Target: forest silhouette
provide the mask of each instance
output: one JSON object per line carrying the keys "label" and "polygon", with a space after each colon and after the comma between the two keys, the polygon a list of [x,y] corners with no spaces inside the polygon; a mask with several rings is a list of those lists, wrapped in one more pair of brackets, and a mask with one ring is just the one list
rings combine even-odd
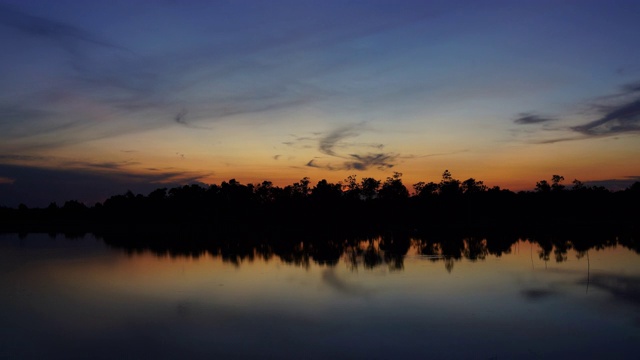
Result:
{"label": "forest silhouette", "polygon": [[611,191],[603,187],[588,186],[577,180],[565,187],[563,176],[553,175],[550,180],[537,181],[534,190],[515,192],[497,187],[489,188],[481,181],[470,178],[463,181],[455,179],[447,169],[439,182],[415,183],[411,194],[403,183],[402,174],[397,172],[383,181],[368,177],[358,180],[354,174],[338,184],[320,180],[314,187],[307,178],[281,188],[268,181],[257,184],[242,184],[234,179],[209,186],[195,184],[172,188],[158,188],[147,195],[127,193],[113,196],[90,207],[73,199],[60,206],[54,202],[45,208],[30,208],[22,204],[17,208],[0,208],[0,231],[26,233],[30,232],[119,234],[140,233],[163,237],[244,238],[255,236],[266,238],[307,237],[369,237],[391,232],[408,234],[464,232],[537,233],[608,231],[633,234],[638,232],[637,222],[640,217],[640,181],[622,191]]}

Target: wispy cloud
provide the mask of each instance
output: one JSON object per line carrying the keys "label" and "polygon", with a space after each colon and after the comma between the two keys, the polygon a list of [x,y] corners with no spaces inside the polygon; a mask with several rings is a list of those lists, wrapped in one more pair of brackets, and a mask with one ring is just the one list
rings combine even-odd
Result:
{"label": "wispy cloud", "polygon": [[202,183],[201,179],[214,175],[214,172],[192,171],[161,169],[156,169],[153,174],[145,173],[122,173],[121,179],[126,180],[146,182],[150,184],[178,184],[176,185],[195,183]]}
{"label": "wispy cloud", "polygon": [[297,149],[304,148],[310,148],[310,143],[315,143],[318,150],[323,156],[317,156],[306,162],[305,167],[326,169],[331,171],[350,170],[363,171],[372,169],[387,170],[397,166],[402,160],[407,159],[452,155],[469,151],[466,149],[448,152],[427,154],[423,155],[405,154],[383,150],[386,146],[380,143],[372,142],[360,142],[353,139],[362,135],[367,132],[374,132],[375,130],[365,123],[359,123],[339,127],[326,133],[313,133],[314,136],[298,136],[292,133],[293,140],[282,143]]}
{"label": "wispy cloud", "polygon": [[[187,121],[187,116],[188,112],[186,108],[184,108],[173,118],[176,123],[188,128],[204,130],[211,130],[209,127],[201,126],[193,124],[192,123]],[[181,156],[184,157],[184,155]]]}
{"label": "wispy cloud", "polygon": [[52,112],[43,110],[33,107],[28,107],[20,106],[16,104],[12,104],[10,105],[4,105],[0,106],[0,123],[17,123],[27,121],[37,120],[45,118],[52,115]]}
{"label": "wispy cloud", "polygon": [[27,162],[42,161],[46,161],[52,158],[47,156],[33,155],[10,154],[0,154],[0,163],[7,162]]}
{"label": "wispy cloud", "polygon": [[322,168],[330,170],[356,170],[361,171],[373,168],[381,170],[392,168],[396,165],[401,156],[398,154],[390,152],[373,152],[365,150],[373,148],[380,150],[384,149],[384,144],[374,143],[367,143],[351,141],[350,139],[360,136],[363,133],[371,130],[367,124],[363,123],[348,125],[339,127],[329,132],[325,135],[320,134],[316,134],[316,137],[296,137],[296,142],[289,142],[290,146],[299,142],[311,140],[317,141],[318,151],[327,157],[315,158],[306,163],[306,167]]}
{"label": "wispy cloud", "polygon": [[[33,119],[34,127],[0,127],[0,141],[12,129],[21,139],[15,141],[20,150],[53,148],[151,130],[173,124],[204,130],[210,123],[248,115],[288,111],[343,95],[342,87],[330,86],[317,79],[326,74],[334,74],[352,61],[362,61],[360,55],[351,59],[340,56],[313,56],[319,51],[324,51],[361,37],[404,27],[444,10],[434,6],[420,6],[410,12],[390,6],[384,12],[375,7],[339,6],[340,11],[333,5],[318,7],[296,6],[296,10],[309,16],[293,16],[268,6],[260,6],[262,15],[257,18],[240,16],[232,21],[212,25],[211,19],[203,14],[219,10],[220,5],[202,5],[201,11],[183,26],[192,38],[184,42],[186,46],[173,47],[173,41],[165,41],[162,45],[136,48],[136,41],[117,37],[117,30],[111,33],[114,38],[104,38],[99,31],[28,11],[29,7],[0,6],[0,25],[17,31],[16,51],[26,57],[36,51],[44,58],[55,58],[46,66],[56,81],[38,83],[28,90],[38,95],[27,99],[9,98],[15,117]],[[193,29],[212,29],[235,34],[222,40]],[[174,12],[160,9],[156,21],[170,21]],[[33,38],[53,46],[37,47],[21,44]],[[273,20],[286,27],[286,31],[273,29]],[[37,112],[37,106],[43,109],[53,109],[51,115]],[[185,110],[175,113],[177,106],[186,106]],[[353,21],[354,17],[367,21]],[[46,124],[41,119],[46,116],[48,120]],[[82,106],[70,106],[75,102]]]}
{"label": "wispy cloud", "polygon": [[604,136],[625,133],[640,133],[640,97],[629,102],[615,106],[609,106],[605,112],[600,118],[582,125],[572,127],[573,130],[588,136]]}
{"label": "wispy cloud", "polygon": [[640,93],[640,81],[636,82],[627,84],[622,86],[622,94],[620,95],[625,95],[631,93]]}
{"label": "wispy cloud", "polygon": [[[150,122],[138,120],[144,116],[137,116],[135,121],[129,121],[132,114],[139,115],[143,111],[148,113],[153,109],[158,112],[164,111],[163,101],[153,88],[156,84],[153,75],[149,76],[143,62],[129,50],[93,32],[76,25],[29,13],[8,5],[0,5],[0,28],[15,30],[11,50],[19,56],[28,57],[36,72],[40,70],[37,58],[48,59],[46,71],[50,76],[47,81],[39,81],[28,87],[28,95],[20,94],[6,98],[0,106],[0,139],[9,138],[22,150],[33,148],[52,148],[150,129]],[[29,78],[30,68],[19,68],[13,79]]]}
{"label": "wispy cloud", "polygon": [[127,167],[132,166],[139,165],[141,162],[126,160],[128,161],[116,161],[94,162],[77,162],[79,161],[65,163],[70,166],[78,166],[83,167],[100,169],[109,170],[120,170]]}
{"label": "wispy cloud", "polygon": [[514,123],[519,124],[525,125],[532,124],[538,124],[552,122],[557,120],[549,117],[545,117],[538,115],[530,113],[520,113],[516,119],[514,119]]}
{"label": "wispy cloud", "polygon": [[71,52],[74,48],[74,42],[82,42],[100,46],[124,49],[90,32],[75,26],[22,12],[12,7],[4,5],[0,5],[0,24],[13,28],[27,35],[47,39],[58,43]]}
{"label": "wispy cloud", "polygon": [[333,156],[337,156],[334,150],[338,143],[343,140],[350,137],[355,137],[359,135],[364,129],[363,125],[359,124],[360,125],[355,125],[345,126],[332,131],[324,137],[320,138],[319,143],[319,151],[327,155]]}
{"label": "wispy cloud", "polygon": [[566,137],[547,139],[545,140],[533,141],[534,144],[552,144],[561,142],[570,141],[584,140],[586,137],[582,136],[578,136],[574,137]]}
{"label": "wispy cloud", "polygon": [[596,119],[581,125],[571,127],[572,130],[581,134],[587,137],[601,137],[629,133],[640,133],[640,81],[623,85],[618,93],[606,96],[601,98],[608,103],[606,104],[596,103],[592,105],[600,116]]}
{"label": "wispy cloud", "polygon": [[175,122],[182,125],[186,126],[190,126],[189,125],[186,121],[185,118],[187,114],[187,110],[186,109],[182,109],[174,118]]}
{"label": "wispy cloud", "polygon": [[350,161],[346,161],[342,164],[345,170],[366,170],[372,167],[382,170],[391,168],[395,166],[399,157],[399,155],[391,153],[378,153],[374,154],[370,153],[365,155],[357,154],[352,154],[348,155],[354,160]]}
{"label": "wispy cloud", "polygon": [[[589,105],[589,113],[594,113],[599,118],[579,125],[550,128],[543,128],[548,131],[565,132],[565,136],[533,141],[538,144],[549,144],[568,141],[572,141],[626,134],[640,134],[640,82],[621,85],[620,92],[600,97]],[[521,113],[514,119],[514,123],[523,125],[540,124],[547,124],[558,120],[552,117],[541,116],[531,113]],[[566,136],[567,131],[574,134]]]}
{"label": "wispy cloud", "polygon": [[322,168],[322,166],[321,166],[316,163],[316,159],[311,159],[313,160],[309,160],[306,165],[308,167],[318,168]]}

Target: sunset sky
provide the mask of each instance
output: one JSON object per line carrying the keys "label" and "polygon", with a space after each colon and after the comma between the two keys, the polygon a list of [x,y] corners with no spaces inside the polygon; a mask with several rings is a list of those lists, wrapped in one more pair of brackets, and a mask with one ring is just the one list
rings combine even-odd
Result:
{"label": "sunset sky", "polygon": [[243,183],[271,180],[278,185],[288,185],[306,176],[314,183],[324,178],[335,183],[351,175],[383,179],[398,170],[407,186],[420,181],[438,181],[446,168],[459,180],[471,177],[512,190],[529,190],[553,174],[620,189],[640,179],[640,1],[277,1],[0,1],[0,177],[0,206],[46,206],[49,202],[76,199],[90,204],[129,190],[146,194],[155,188],[197,182],[212,184],[234,178]]}

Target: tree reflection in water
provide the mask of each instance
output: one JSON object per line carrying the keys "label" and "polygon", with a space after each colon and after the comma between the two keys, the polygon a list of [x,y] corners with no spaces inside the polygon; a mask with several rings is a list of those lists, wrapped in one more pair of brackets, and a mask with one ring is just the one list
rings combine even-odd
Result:
{"label": "tree reflection in water", "polygon": [[202,234],[174,234],[170,236],[146,236],[142,234],[101,234],[106,244],[125,251],[130,254],[148,252],[161,256],[197,258],[206,255],[219,258],[226,262],[240,266],[242,262],[253,262],[256,258],[268,261],[276,258],[285,263],[306,268],[312,263],[332,267],[342,260],[354,271],[360,268],[369,269],[386,266],[391,270],[403,270],[406,254],[416,255],[433,262],[442,262],[448,272],[452,271],[455,263],[460,260],[483,261],[489,255],[498,257],[511,253],[513,246],[520,241],[526,241],[539,248],[538,257],[544,261],[565,262],[569,250],[575,250],[578,257],[583,257],[590,249],[597,250],[619,245],[640,253],[638,238],[630,235],[618,236],[614,234],[555,234],[551,235],[481,234],[444,233],[420,234],[403,231],[389,231],[379,235],[368,234],[364,236],[334,235],[279,235],[275,237],[259,237],[243,234],[213,237]]}

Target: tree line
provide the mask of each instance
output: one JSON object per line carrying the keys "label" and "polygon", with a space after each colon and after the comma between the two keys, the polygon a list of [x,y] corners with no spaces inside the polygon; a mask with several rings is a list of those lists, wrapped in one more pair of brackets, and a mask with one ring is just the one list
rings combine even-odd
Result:
{"label": "tree line", "polygon": [[368,177],[360,179],[353,175],[341,182],[331,183],[323,179],[313,186],[307,177],[291,185],[280,187],[267,180],[257,184],[242,184],[234,179],[211,185],[194,184],[171,188],[159,188],[146,195],[129,192],[113,196],[92,206],[71,199],[60,206],[54,202],[45,208],[29,208],[23,204],[16,208],[0,208],[0,231],[119,231],[164,232],[168,229],[218,234],[257,233],[344,233],[368,231],[378,232],[393,229],[413,230],[462,228],[479,229],[511,228],[524,229],[553,229],[578,226],[617,228],[637,232],[637,220],[640,216],[640,181],[622,191],[611,191],[603,187],[589,186],[575,179],[570,186],[564,185],[564,177],[555,174],[550,179],[537,182],[533,191],[514,192],[497,186],[489,188],[483,182],[473,178],[458,180],[446,169],[439,182],[419,182],[413,185],[411,194],[401,179],[403,174],[396,172],[383,181]]}

